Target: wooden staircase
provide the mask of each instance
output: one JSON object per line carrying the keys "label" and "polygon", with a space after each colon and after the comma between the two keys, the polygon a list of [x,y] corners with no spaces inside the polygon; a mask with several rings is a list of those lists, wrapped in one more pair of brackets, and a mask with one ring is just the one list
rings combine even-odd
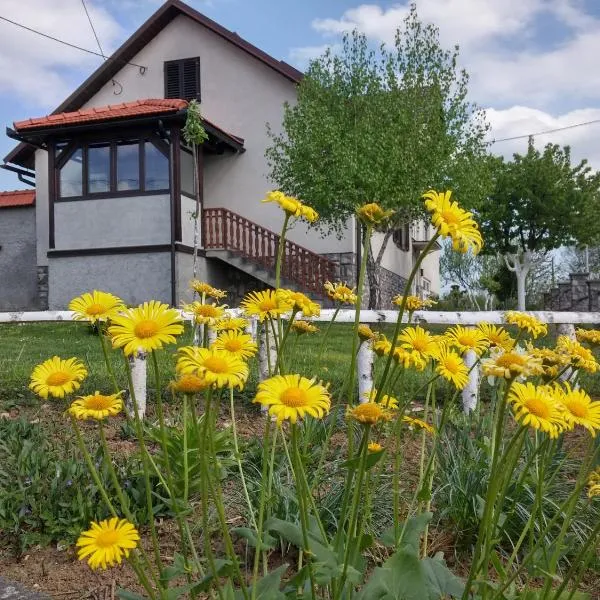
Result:
{"label": "wooden staircase", "polygon": [[[279,235],[225,208],[205,208],[203,212],[202,224],[203,228],[202,238],[206,256],[219,259],[245,272],[266,284],[275,287],[275,267],[280,241]],[[284,243],[284,255],[281,272],[282,283],[300,291],[323,295],[323,285],[327,280],[331,281],[335,280],[336,263],[286,239]]]}

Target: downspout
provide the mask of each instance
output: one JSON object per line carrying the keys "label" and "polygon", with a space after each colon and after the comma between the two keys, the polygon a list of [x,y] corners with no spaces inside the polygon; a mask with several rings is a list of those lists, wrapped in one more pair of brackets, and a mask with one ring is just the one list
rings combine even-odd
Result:
{"label": "downspout", "polygon": [[171,129],[170,144],[170,161],[171,183],[170,187],[171,191],[170,196],[170,257],[171,279],[171,304],[175,307],[177,303],[176,243],[176,216],[175,203],[179,201],[177,197],[179,186],[177,185],[179,176],[178,169],[179,135],[179,130],[175,128]]}

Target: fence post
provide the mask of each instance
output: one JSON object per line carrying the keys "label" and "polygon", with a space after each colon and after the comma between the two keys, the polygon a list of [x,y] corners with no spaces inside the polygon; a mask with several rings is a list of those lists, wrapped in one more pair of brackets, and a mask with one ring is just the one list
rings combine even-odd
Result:
{"label": "fence post", "polygon": [[273,340],[269,338],[269,344],[267,344],[267,340],[266,329],[268,325],[266,321],[259,328],[259,351],[258,355],[259,369],[259,380],[263,381],[269,377],[269,365],[271,366],[271,370],[273,370],[277,359],[276,348]]}
{"label": "fence post", "polygon": [[138,408],[138,416],[141,418],[145,417],[147,401],[147,362],[145,353],[140,352],[131,356],[129,360],[131,371],[131,377],[133,385],[133,390],[130,390],[130,395],[127,408],[129,413],[133,414],[134,409],[133,402],[131,398],[131,394],[135,394],[136,401]]}
{"label": "fence post", "polygon": [[463,411],[468,414],[476,408],[478,400],[479,391],[480,375],[479,366],[475,367],[474,366],[478,358],[476,353],[472,350],[468,350],[464,355],[464,361],[466,366],[470,370],[467,383],[462,392]]}
{"label": "fence post", "polygon": [[359,403],[365,403],[369,401],[370,394],[374,384],[373,382],[374,364],[374,354],[371,345],[366,341],[364,341],[360,344],[357,356],[358,382]]}

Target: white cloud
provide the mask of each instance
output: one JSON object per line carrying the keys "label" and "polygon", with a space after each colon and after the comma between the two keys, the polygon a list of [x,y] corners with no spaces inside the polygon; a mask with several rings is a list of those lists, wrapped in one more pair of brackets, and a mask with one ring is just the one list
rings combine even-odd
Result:
{"label": "white cloud", "polygon": [[[45,110],[50,109],[63,100],[73,88],[72,78],[75,74],[79,80],[100,64],[102,59],[58,43],[22,29],[5,21],[0,21],[0,93],[12,98],[16,97],[38,105]],[[0,0],[0,14],[7,18],[60,39],[97,52],[97,45],[82,5],[72,0],[28,0],[22,3],[11,0]],[[105,53],[110,54],[116,43],[123,35],[120,25],[104,8],[88,0],[86,4]]]}
{"label": "white cloud", "polygon": [[334,52],[340,51],[340,44],[322,44],[324,45],[311,46],[292,48],[289,53],[289,57],[292,62],[300,68],[305,68],[310,61],[322,55],[329,48]]}

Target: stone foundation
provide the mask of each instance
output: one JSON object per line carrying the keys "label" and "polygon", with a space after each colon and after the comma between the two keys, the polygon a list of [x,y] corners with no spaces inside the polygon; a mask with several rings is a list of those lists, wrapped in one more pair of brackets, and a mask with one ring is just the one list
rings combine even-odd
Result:
{"label": "stone foundation", "polygon": [[37,266],[37,285],[39,309],[42,310],[48,310],[49,302],[48,298],[49,296],[49,283],[48,266]]}

